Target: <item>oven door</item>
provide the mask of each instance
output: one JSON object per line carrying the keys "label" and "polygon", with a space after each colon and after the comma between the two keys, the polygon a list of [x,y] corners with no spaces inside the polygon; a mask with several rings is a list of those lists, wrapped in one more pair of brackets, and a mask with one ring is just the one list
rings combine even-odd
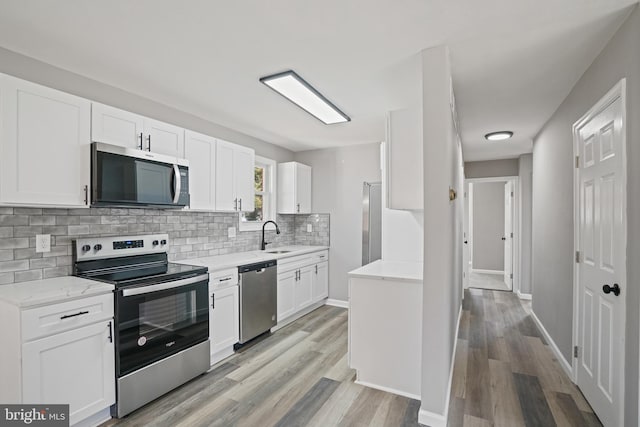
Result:
{"label": "oven door", "polygon": [[116,355],[118,376],[120,377],[185,349],[195,344],[206,341],[209,334],[208,273],[194,277],[167,282],[150,284],[144,286],[121,289],[116,294]]}

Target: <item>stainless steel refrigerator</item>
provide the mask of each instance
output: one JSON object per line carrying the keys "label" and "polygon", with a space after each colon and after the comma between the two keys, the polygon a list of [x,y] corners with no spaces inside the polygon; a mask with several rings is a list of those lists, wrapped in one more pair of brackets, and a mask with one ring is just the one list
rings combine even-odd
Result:
{"label": "stainless steel refrigerator", "polygon": [[381,258],[381,244],[382,212],[382,187],[381,183],[377,182],[372,183],[364,182],[363,189],[363,205],[362,262],[363,266]]}

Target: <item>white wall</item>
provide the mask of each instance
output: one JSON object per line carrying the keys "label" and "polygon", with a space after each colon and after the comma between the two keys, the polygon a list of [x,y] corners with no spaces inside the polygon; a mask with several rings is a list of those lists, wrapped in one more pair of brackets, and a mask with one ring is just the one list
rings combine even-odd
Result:
{"label": "white wall", "polygon": [[573,310],[573,269],[574,263],[573,240],[573,177],[574,169],[572,125],[616,84],[624,76],[627,80],[627,174],[628,243],[627,254],[627,280],[621,286],[626,293],[625,376],[625,426],[638,426],[638,359],[640,288],[640,197],[640,96],[640,51],[637,44],[640,39],[640,11],[636,8],[572,89],[570,93],[535,138],[533,156],[533,257],[532,267],[533,310],[553,339],[566,359],[571,362]]}
{"label": "white wall", "polygon": [[518,176],[518,159],[505,159],[501,160],[492,160],[486,161],[466,162],[464,165],[464,173],[466,178],[484,178],[491,177],[514,176]]}
{"label": "white wall", "polygon": [[505,223],[505,182],[487,182],[485,183],[473,183],[471,187],[473,203],[472,216],[473,225],[472,244],[473,251],[472,264],[472,269],[504,271],[504,244],[503,240]]}
{"label": "white wall", "polygon": [[241,133],[215,123],[215,117],[210,120],[180,111],[174,108],[97,81],[53,66],[0,47],[0,72],[8,74],[95,101],[106,104],[199,132],[223,139],[255,149],[257,155],[273,159],[279,162],[289,161],[293,159],[293,153],[288,150]]}
{"label": "white wall", "polygon": [[443,46],[422,51],[423,78],[424,199],[424,268],[422,354],[422,394],[419,421],[428,424],[446,425],[443,418],[447,412],[449,374],[453,366],[452,358],[456,339],[456,329],[462,294],[462,255],[463,197],[459,197],[454,202],[449,201],[449,188],[453,188],[462,196],[463,192],[463,163],[461,146],[455,133],[450,108],[450,94],[451,72],[448,49]]}
{"label": "white wall", "polygon": [[346,301],[348,297],[348,272],[362,265],[362,218],[363,182],[381,182],[380,157],[380,143],[374,143],[347,147],[308,151],[295,153],[295,160],[312,167],[312,212],[330,213],[330,281],[329,298]]}
{"label": "white wall", "polygon": [[532,208],[533,154],[526,154],[519,157],[519,178],[520,210],[520,292],[524,294],[531,294],[531,265],[532,243]]}

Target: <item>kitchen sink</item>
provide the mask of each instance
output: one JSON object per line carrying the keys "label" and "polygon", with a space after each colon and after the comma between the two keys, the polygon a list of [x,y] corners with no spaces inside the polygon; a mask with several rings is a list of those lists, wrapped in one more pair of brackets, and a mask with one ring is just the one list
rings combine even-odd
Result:
{"label": "kitchen sink", "polygon": [[267,253],[272,254],[279,254],[293,252],[290,250],[274,250],[272,251],[266,251]]}

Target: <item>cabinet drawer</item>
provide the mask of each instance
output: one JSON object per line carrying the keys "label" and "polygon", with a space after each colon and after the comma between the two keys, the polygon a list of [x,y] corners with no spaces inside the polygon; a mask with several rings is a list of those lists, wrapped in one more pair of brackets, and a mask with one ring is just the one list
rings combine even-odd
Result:
{"label": "cabinet drawer", "polygon": [[278,260],[278,273],[281,273],[311,265],[321,262],[328,261],[328,250],[324,250],[322,251],[314,252],[292,257],[290,257]]}
{"label": "cabinet drawer", "polygon": [[236,285],[239,283],[238,274],[238,268],[232,268],[230,269],[223,270],[216,272],[210,273],[209,278],[209,284],[210,288],[214,289],[218,289],[225,288],[229,286]]}
{"label": "cabinet drawer", "polygon": [[25,310],[21,313],[22,327],[22,337],[23,341],[27,341],[64,331],[81,327],[99,321],[108,319],[113,317],[113,293],[101,295]]}
{"label": "cabinet drawer", "polygon": [[314,263],[324,262],[329,260],[328,250],[324,250],[312,254]]}

